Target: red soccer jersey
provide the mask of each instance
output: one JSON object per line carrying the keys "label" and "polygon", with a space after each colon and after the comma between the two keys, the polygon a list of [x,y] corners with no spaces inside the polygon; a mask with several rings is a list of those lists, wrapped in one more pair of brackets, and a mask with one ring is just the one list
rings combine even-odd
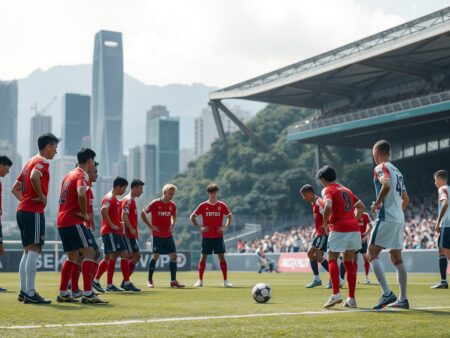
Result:
{"label": "red soccer jersey", "polygon": [[152,231],[152,235],[156,237],[164,238],[168,238],[172,236],[170,229],[172,222],[172,216],[176,216],[176,204],[171,201],[169,203],[165,203],[160,199],[155,199],[147,205],[148,206],[144,209],[145,213],[151,213],[151,224],[156,227],[158,227],[160,231]]}
{"label": "red soccer jersey", "polygon": [[47,196],[48,192],[48,187],[50,178],[49,171],[49,163],[46,159],[39,155],[36,155],[29,160],[26,164],[22,171],[17,180],[22,183],[22,199],[19,203],[17,210],[18,210],[36,213],[43,213],[45,208],[45,204],[32,200],[38,197],[34,191],[31,185],[31,171],[36,170],[41,174],[41,188],[44,195]]}
{"label": "red soccer jersey", "polygon": [[321,236],[325,235],[325,231],[323,227],[323,200],[319,197],[317,197],[315,201],[312,204],[312,208],[314,219],[316,232],[315,236]]}
{"label": "red soccer jersey", "polygon": [[116,196],[114,196],[110,190],[105,196],[102,201],[101,205],[101,209],[108,209],[108,214],[111,220],[114,225],[119,227],[119,230],[114,230],[107,224],[106,220],[102,217],[101,235],[109,234],[110,233],[114,233],[123,236],[123,224],[121,218],[121,210],[120,203]]}
{"label": "red soccer jersey", "polygon": [[84,224],[84,220],[78,215],[81,211],[78,199],[78,189],[82,188],[86,190],[90,184],[88,174],[82,169],[78,167],[69,172],[64,178],[62,183],[59,204],[59,208],[57,220],[57,224],[58,228],[72,226],[78,224]]}
{"label": "red soccer jersey", "polygon": [[347,232],[359,231],[359,225],[355,215],[355,210],[354,205],[359,199],[353,194],[351,190],[337,183],[333,183],[322,190],[322,197],[324,201],[328,200],[332,201],[332,213],[329,221],[330,231]]}
{"label": "red soccer jersey", "polygon": [[368,214],[367,213],[363,213],[361,217],[360,217],[358,221],[360,229],[361,234],[361,238],[363,238],[365,233],[367,232],[367,228],[371,221]]}
{"label": "red soccer jersey", "polygon": [[135,199],[130,195],[132,194],[127,194],[121,201],[121,207],[122,213],[126,213],[128,216],[129,221],[131,225],[136,232],[136,234],[132,235],[128,228],[124,225],[125,230],[125,234],[127,238],[133,238],[137,239],[138,237],[138,220],[136,203]]}
{"label": "red soccer jersey", "polygon": [[[92,187],[91,185],[90,188],[89,186],[86,193],[87,201],[87,214],[93,216],[92,210],[93,212],[94,197]],[[93,230],[92,227],[92,221],[90,220],[86,221],[85,219],[84,223],[87,228]]]}
{"label": "red soccer jersey", "polygon": [[218,228],[223,226],[223,220],[224,216],[230,215],[231,213],[226,204],[219,201],[213,205],[207,201],[205,201],[198,206],[194,212],[196,216],[202,215],[203,226],[209,228],[209,232],[202,232],[202,236],[205,238],[218,238],[223,237],[223,232],[218,229]]}

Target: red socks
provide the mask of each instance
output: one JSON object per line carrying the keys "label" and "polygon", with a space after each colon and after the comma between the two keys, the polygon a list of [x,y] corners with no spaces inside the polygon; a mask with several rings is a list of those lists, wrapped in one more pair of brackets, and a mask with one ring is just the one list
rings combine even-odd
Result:
{"label": "red socks", "polygon": [[102,259],[100,263],[98,264],[97,271],[95,277],[95,279],[100,280],[103,274],[106,272],[108,263],[104,260],[106,259]]}
{"label": "red socks", "polygon": [[82,273],[83,277],[84,291],[87,292],[92,291],[92,283],[95,273],[97,263],[91,260],[84,260],[82,264]]}
{"label": "red socks", "polygon": [[110,259],[107,264],[107,285],[112,285],[113,281],[113,278],[115,270],[116,260],[114,259]]}
{"label": "red socks", "polygon": [[79,279],[81,271],[80,272],[80,267],[79,265],[77,269],[72,269],[71,279],[72,287],[72,291],[75,292],[79,291]]}
{"label": "red socks", "polygon": [[227,262],[224,260],[220,262],[220,267],[222,271],[224,281],[225,280],[227,280]]}
{"label": "red socks", "polygon": [[122,275],[123,273],[123,278],[124,282],[128,282],[130,278],[129,260],[127,259],[121,259],[121,264],[120,262],[121,267]]}
{"label": "red socks", "polygon": [[366,257],[367,256],[362,256],[364,257],[364,261],[365,275],[368,276],[370,267],[370,263]]}
{"label": "red socks", "polygon": [[129,275],[131,276],[133,273],[135,269],[136,265],[136,263],[132,260],[130,258],[128,267],[129,269]]}
{"label": "red socks", "polygon": [[202,280],[203,280],[203,276],[206,269],[206,260],[200,260],[199,264],[198,265],[199,279]]}
{"label": "red socks", "polygon": [[347,273],[347,279],[349,290],[348,297],[353,298],[355,298],[355,292],[357,276],[355,266],[356,268],[356,265],[353,261],[349,262],[344,261],[344,265]]}
{"label": "red socks", "polygon": [[61,270],[60,291],[67,291],[68,289],[68,283],[72,276],[72,273],[74,269],[79,270],[79,265],[75,263],[72,261],[66,259],[63,265]]}
{"label": "red socks", "polygon": [[328,262],[330,279],[331,279],[333,294],[338,294],[340,291],[340,279],[339,272],[340,274],[339,268],[339,264],[338,266],[337,260],[329,260]]}

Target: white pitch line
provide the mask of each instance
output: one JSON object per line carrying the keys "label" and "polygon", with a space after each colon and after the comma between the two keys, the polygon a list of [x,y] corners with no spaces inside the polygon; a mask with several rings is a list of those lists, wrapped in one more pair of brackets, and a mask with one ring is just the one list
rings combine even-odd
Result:
{"label": "white pitch line", "polygon": [[[124,325],[137,324],[146,324],[170,322],[200,321],[209,320],[232,319],[254,318],[263,317],[297,316],[310,315],[336,315],[373,312],[382,313],[395,312],[399,310],[381,310],[383,311],[368,309],[361,309],[359,310],[333,311],[314,311],[294,312],[272,313],[247,314],[237,315],[208,316],[186,317],[158,318],[114,321],[102,322],[91,322],[79,323],[57,324],[27,325],[21,326],[17,325],[9,326],[0,326],[0,330],[16,330],[27,329],[50,328],[75,327],[102,326]],[[413,310],[427,310],[450,309],[450,306],[443,306],[441,307],[424,307],[412,309]]]}

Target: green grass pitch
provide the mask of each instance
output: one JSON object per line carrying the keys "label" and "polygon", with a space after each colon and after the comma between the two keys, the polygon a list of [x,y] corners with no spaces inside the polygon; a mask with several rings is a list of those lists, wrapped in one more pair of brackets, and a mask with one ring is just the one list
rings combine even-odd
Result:
{"label": "green grass pitch", "polygon": [[[298,337],[450,337],[450,290],[431,290],[430,286],[438,280],[438,275],[409,274],[409,296],[411,310],[385,310],[377,312],[361,311],[373,307],[380,294],[379,285],[357,285],[358,311],[346,310],[340,304],[328,311],[322,308],[331,291],[323,288],[305,289],[304,285],[311,280],[311,274],[262,274],[243,272],[230,272],[229,278],[235,286],[229,290],[222,287],[220,272],[206,271],[205,276],[205,286],[200,289],[192,288],[197,276],[195,272],[179,273],[179,280],[188,286],[184,289],[172,289],[168,288],[169,274],[165,272],[155,272],[156,289],[146,288],[146,273],[133,274],[133,281],[144,291],[135,294],[127,293],[107,294],[101,297],[110,301],[110,305],[102,306],[75,304],[59,304],[55,301],[48,306],[25,305],[17,302],[18,274],[0,273],[0,286],[8,288],[8,292],[0,294],[0,337],[49,336],[74,336],[89,335],[93,337],[117,336],[126,337],[271,337],[275,336]],[[59,273],[38,273],[37,288],[41,295],[54,300],[58,291]],[[273,298],[266,304],[256,304],[251,297],[251,288],[257,282],[266,282],[273,288]],[[397,289],[394,273],[387,276],[395,293]],[[120,272],[116,272],[115,279],[120,284]],[[344,287],[343,296],[348,291]],[[359,274],[359,281],[364,279]],[[38,326],[28,328],[22,326]]]}

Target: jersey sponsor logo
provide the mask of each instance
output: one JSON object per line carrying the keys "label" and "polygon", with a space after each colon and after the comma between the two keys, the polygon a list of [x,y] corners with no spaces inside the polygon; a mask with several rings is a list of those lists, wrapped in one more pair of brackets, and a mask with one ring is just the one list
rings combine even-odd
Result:
{"label": "jersey sponsor logo", "polygon": [[212,211],[210,212],[206,212],[206,216],[209,217],[220,217],[221,215],[221,213],[219,211],[215,212],[216,211]]}
{"label": "jersey sponsor logo", "polygon": [[169,211],[158,211],[158,216],[166,217],[171,216],[171,212]]}

